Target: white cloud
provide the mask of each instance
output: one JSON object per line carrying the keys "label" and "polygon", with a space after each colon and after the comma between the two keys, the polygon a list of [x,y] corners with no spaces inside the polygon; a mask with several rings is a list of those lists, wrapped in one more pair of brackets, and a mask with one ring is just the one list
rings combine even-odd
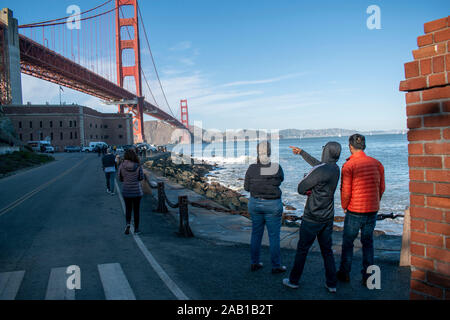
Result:
{"label": "white cloud", "polygon": [[192,43],[189,41],[183,41],[176,44],[176,45],[168,49],[171,51],[184,51],[192,48]]}

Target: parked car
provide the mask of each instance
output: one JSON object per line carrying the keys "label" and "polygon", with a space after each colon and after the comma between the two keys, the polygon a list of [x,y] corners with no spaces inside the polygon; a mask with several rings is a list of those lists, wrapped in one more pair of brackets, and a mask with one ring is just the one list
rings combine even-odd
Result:
{"label": "parked car", "polygon": [[53,153],[51,154],[55,153],[55,148],[53,146],[49,145],[48,145],[46,146],[45,147],[45,153]]}
{"label": "parked car", "polygon": [[64,152],[70,153],[77,152],[81,152],[81,148],[76,146],[67,146],[64,148]]}
{"label": "parked car", "polygon": [[86,147],[82,147],[81,151],[84,152],[85,152],[89,153],[94,151],[94,148],[89,146],[84,146]]}

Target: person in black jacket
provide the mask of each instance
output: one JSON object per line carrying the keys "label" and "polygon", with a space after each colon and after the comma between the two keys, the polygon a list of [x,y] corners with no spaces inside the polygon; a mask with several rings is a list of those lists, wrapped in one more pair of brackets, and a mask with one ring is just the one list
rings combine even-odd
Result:
{"label": "person in black jacket", "polygon": [[115,156],[112,153],[112,152],[111,148],[107,149],[107,153],[102,159],[102,164],[103,170],[105,174],[107,189],[107,193],[114,195],[115,180],[117,169],[117,165]]}
{"label": "person in black jacket", "polygon": [[317,237],[319,243],[325,266],[326,280],[326,287],[329,292],[335,293],[337,283],[335,262],[332,247],[332,235],[334,220],[334,196],[338,183],[340,175],[340,170],[337,164],[341,153],[341,145],[336,142],[329,142],[323,148],[322,161],[319,161],[301,149],[292,147],[294,154],[299,154],[313,167],[312,171],[299,183],[298,190],[299,194],[308,196],[304,211],[300,228],[299,240],[294,265],[291,271],[289,279],[283,279],[283,284],[292,288],[298,288],[298,284],[301,277],[308,252]]}
{"label": "person in black jacket", "polygon": [[244,187],[246,191],[250,192],[249,211],[252,221],[251,250],[251,270],[254,271],[261,269],[263,265],[260,261],[260,255],[261,243],[264,232],[264,227],[267,227],[269,237],[272,267],[272,274],[281,273],[286,271],[286,267],[281,265],[280,242],[280,234],[283,206],[281,199],[282,194],[280,186],[284,179],[284,174],[280,165],[271,162],[271,147],[270,143],[265,141],[258,144],[258,156],[257,163],[250,166],[246,173]]}

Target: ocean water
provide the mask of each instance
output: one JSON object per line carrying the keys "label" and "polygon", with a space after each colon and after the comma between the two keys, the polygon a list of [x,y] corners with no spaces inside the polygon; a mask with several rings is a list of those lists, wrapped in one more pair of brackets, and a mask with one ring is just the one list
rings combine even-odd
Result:
{"label": "ocean water", "polygon": [[[386,213],[402,214],[409,205],[409,179],[407,137],[402,134],[392,135],[380,135],[366,136],[366,154],[379,160],[383,165],[385,169],[386,190],[383,196],[379,213]],[[281,187],[283,194],[283,203],[294,207],[298,210],[288,212],[301,216],[307,197],[297,194],[297,187],[300,180],[311,170],[311,166],[304,161],[302,157],[293,154],[289,146],[300,147],[315,157],[320,160],[323,146],[330,141],[339,142],[342,146],[342,154],[338,164],[341,168],[350,154],[348,147],[348,137],[329,137],[325,138],[284,139],[272,142],[273,161],[280,162],[285,174],[285,180]],[[198,146],[194,147],[192,153],[195,159],[218,165],[218,169],[210,173],[208,177],[210,181],[216,181],[245,195],[250,196],[243,188],[245,174],[249,165],[256,162],[256,150],[257,142],[238,141],[227,145],[221,143],[205,144],[202,148]],[[388,234],[401,235],[403,228],[403,218],[378,220],[376,229],[384,231]],[[335,195],[335,210],[337,216],[344,216],[340,201],[339,185]]]}

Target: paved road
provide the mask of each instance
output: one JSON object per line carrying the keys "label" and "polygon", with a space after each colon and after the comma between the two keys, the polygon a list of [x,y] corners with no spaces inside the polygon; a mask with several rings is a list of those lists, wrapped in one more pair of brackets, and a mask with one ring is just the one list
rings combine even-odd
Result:
{"label": "paved road", "polygon": [[[72,154],[57,156],[56,162],[0,181],[0,298],[14,295],[14,299],[104,299],[125,298],[148,299],[174,299],[186,297],[192,299],[363,299],[409,299],[409,270],[401,268],[390,262],[382,262],[382,289],[370,291],[360,285],[358,271],[361,257],[356,257],[352,283],[339,285],[337,294],[331,296],[324,288],[323,264],[319,253],[310,253],[300,287],[297,291],[281,286],[282,275],[272,275],[267,267],[255,273],[249,272],[249,246],[245,245],[198,238],[184,239],[176,236],[177,224],[170,216],[152,212],[153,200],[148,196],[144,198],[142,209],[142,236],[136,237],[123,235],[124,219],[120,197],[106,194],[103,175],[97,155]],[[65,282],[65,267],[77,264],[81,269],[81,290],[67,293],[61,283]],[[283,261],[289,268],[293,262],[295,250],[282,250]],[[263,248],[262,262],[269,266],[269,248]]]}

